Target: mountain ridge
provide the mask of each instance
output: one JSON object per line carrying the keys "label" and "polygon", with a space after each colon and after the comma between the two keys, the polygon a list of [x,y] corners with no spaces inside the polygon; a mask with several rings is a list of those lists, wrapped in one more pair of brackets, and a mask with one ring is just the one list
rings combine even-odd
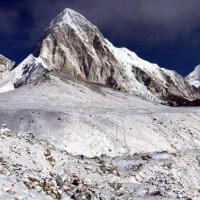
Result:
{"label": "mountain ridge", "polygon": [[[38,78],[40,75],[43,76],[45,72],[58,70],[65,74],[77,79],[83,80],[88,82],[101,84],[131,94],[156,102],[167,104],[175,106],[200,105],[200,95],[197,89],[190,85],[182,76],[175,72],[162,68],[155,64],[153,64],[140,58],[133,52],[125,48],[117,48],[106,39],[103,36],[96,26],[95,26],[84,17],[78,13],[70,9],[65,9],[51,22],[44,35],[35,52],[19,64],[12,72],[19,75],[13,77],[12,83],[16,87],[29,83]],[[26,60],[31,57],[30,62]]]}

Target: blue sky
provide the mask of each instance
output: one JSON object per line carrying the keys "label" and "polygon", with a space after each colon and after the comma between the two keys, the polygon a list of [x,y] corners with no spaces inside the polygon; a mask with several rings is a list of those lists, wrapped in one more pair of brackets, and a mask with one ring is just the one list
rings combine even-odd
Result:
{"label": "blue sky", "polygon": [[35,49],[43,34],[45,29],[54,17],[65,8],[69,7],[81,13],[98,27],[107,39],[117,46],[124,46],[136,52],[141,57],[149,61],[159,64],[160,66],[175,70],[184,75],[188,74],[196,65],[200,63],[200,11],[200,0],[168,0],[164,1],[158,0],[16,0],[0,0],[0,53],[15,61],[19,62]]}

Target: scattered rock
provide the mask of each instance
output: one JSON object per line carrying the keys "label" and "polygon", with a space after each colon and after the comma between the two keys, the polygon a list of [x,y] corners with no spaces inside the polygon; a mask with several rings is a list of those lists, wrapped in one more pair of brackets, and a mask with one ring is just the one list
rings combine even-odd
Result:
{"label": "scattered rock", "polygon": [[62,187],[64,185],[64,181],[61,177],[57,177],[56,180],[57,185],[60,187]]}

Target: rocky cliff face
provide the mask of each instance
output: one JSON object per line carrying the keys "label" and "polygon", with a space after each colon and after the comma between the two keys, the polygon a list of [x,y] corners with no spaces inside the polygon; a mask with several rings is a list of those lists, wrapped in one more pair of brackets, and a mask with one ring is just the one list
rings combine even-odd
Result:
{"label": "rocky cliff face", "polygon": [[174,106],[192,106],[199,105],[199,93],[197,89],[192,86],[189,85],[184,78],[175,72],[168,71],[162,70],[160,72],[164,78],[165,82],[163,85],[157,78],[158,77],[151,76],[148,72],[144,71],[137,67],[133,67],[133,70],[136,78],[140,83],[144,84],[149,91],[160,99],[164,100],[162,101],[167,101],[169,105]]}
{"label": "rocky cliff face", "polygon": [[159,99],[166,102],[170,105],[175,106],[196,105],[200,103],[198,99],[199,95],[198,90],[193,87],[180,75],[174,71],[168,70],[164,68],[159,67],[157,64],[153,64],[140,58],[133,52],[125,48],[117,48],[110,44],[116,56],[121,64],[126,70],[126,74],[128,74],[130,81],[135,79],[144,86],[146,90],[150,91],[152,95],[156,96]]}
{"label": "rocky cliff face", "polygon": [[[90,82],[101,84],[132,94],[137,95],[155,102],[165,103],[176,106],[179,105],[187,105],[200,104],[198,90],[188,84],[182,76],[172,71],[161,68],[158,65],[150,63],[140,58],[134,53],[125,48],[115,48],[110,42],[106,40],[97,28],[82,16],[74,11],[66,8],[62,13],[57,16],[51,23],[46,32],[35,53],[28,57],[32,57],[30,63],[28,58],[24,60],[15,70],[19,76],[12,81],[15,86],[19,86],[32,80],[47,71],[59,71],[74,78]],[[34,70],[34,75],[30,75]]]}

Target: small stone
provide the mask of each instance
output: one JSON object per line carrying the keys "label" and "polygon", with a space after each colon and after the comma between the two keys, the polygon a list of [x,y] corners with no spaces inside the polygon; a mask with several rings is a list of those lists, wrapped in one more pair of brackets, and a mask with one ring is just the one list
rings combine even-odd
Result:
{"label": "small stone", "polygon": [[62,196],[63,192],[62,190],[58,189],[57,192],[59,196]]}
{"label": "small stone", "polygon": [[79,184],[79,180],[78,179],[74,179],[72,182],[73,185],[78,186]]}
{"label": "small stone", "polygon": [[48,155],[50,156],[47,156],[47,160],[50,162],[54,162],[55,161],[52,155]]}
{"label": "small stone", "polygon": [[33,182],[39,182],[39,180],[37,178],[33,177],[28,177],[29,180]]}
{"label": "small stone", "polygon": [[69,193],[67,192],[72,191],[72,189],[66,185],[63,185],[63,188],[62,188],[65,193]]}
{"label": "small stone", "polygon": [[57,187],[58,186],[57,181],[53,180],[52,179],[50,183],[52,187]]}
{"label": "small stone", "polygon": [[57,177],[56,180],[57,185],[60,187],[62,187],[64,183],[63,179],[61,177]]}
{"label": "small stone", "polygon": [[39,185],[34,188],[39,192],[43,191],[42,190],[42,189]]}

